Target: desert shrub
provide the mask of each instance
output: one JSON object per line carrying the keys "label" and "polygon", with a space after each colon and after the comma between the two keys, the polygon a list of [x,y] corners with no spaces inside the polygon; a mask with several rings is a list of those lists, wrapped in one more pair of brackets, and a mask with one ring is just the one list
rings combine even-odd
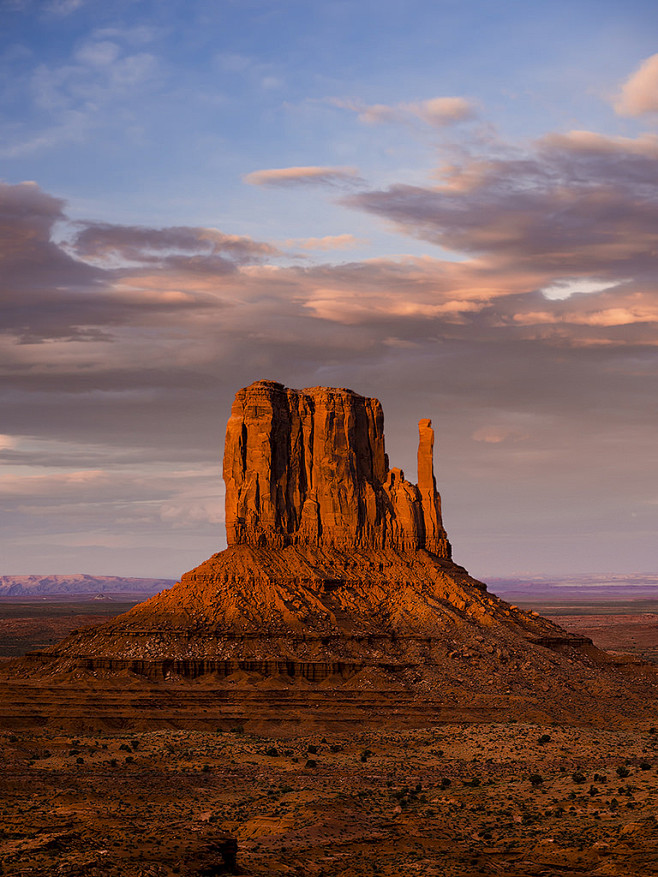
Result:
{"label": "desert shrub", "polygon": [[451,780],[447,777],[443,777],[441,780],[441,788],[444,789],[448,788],[451,784]]}
{"label": "desert shrub", "polygon": [[277,748],[273,746],[271,746],[266,750],[265,754],[270,757],[278,757],[279,753]]}
{"label": "desert shrub", "polygon": [[211,769],[209,764],[206,763],[202,766],[201,771],[205,773],[210,771]]}
{"label": "desert shrub", "polygon": [[330,747],[330,751],[333,753],[337,753],[343,751],[344,747],[340,744],[331,744]]}
{"label": "desert shrub", "polygon": [[628,768],[625,765],[621,765],[616,768],[616,774],[621,778],[625,778],[629,776],[630,772]]}
{"label": "desert shrub", "polygon": [[614,811],[618,809],[619,805],[619,804],[616,798],[612,798],[609,805],[609,809]]}
{"label": "desert shrub", "polygon": [[311,754],[316,754],[318,750],[317,751],[317,746],[313,745],[314,744],[309,744],[307,748],[307,752]]}
{"label": "desert shrub", "polygon": [[593,797],[594,796],[598,794],[599,794],[599,789],[595,786],[592,784],[588,790],[588,794]]}
{"label": "desert shrub", "polygon": [[314,768],[318,765],[317,764],[316,760],[312,759],[308,759],[306,762],[305,767],[308,768]]}
{"label": "desert shrub", "polygon": [[646,761],[642,761],[639,766],[641,770],[648,770],[652,767],[650,763]]}
{"label": "desert shrub", "polygon": [[122,743],[119,748],[120,751],[132,752],[131,748],[128,744]]}
{"label": "desert shrub", "polygon": [[532,786],[537,787],[543,783],[543,777],[538,774],[532,774],[529,776],[529,780]]}
{"label": "desert shrub", "polygon": [[551,741],[551,739],[550,735],[546,734],[542,734],[538,739],[538,744],[543,745]]}
{"label": "desert shrub", "polygon": [[573,782],[577,784],[581,784],[585,782],[586,778],[584,774],[579,771],[575,771],[571,777]]}
{"label": "desert shrub", "polygon": [[244,726],[242,725],[237,725],[230,729],[232,733],[240,734],[244,733]]}
{"label": "desert shrub", "polygon": [[79,756],[76,760],[76,763],[79,764],[84,764],[84,758],[80,757]]}

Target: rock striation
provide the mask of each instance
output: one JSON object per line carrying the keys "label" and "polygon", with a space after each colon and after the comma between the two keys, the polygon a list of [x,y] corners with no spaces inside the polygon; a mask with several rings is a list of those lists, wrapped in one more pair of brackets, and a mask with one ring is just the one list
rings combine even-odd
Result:
{"label": "rock striation", "polygon": [[602,653],[586,638],[570,634],[548,620],[500,600],[452,560],[433,468],[434,433],[429,418],[419,422],[418,484],[408,482],[399,468],[390,468],[385,449],[381,403],[346,389],[318,387],[297,391],[272,381],[259,381],[237,392],[227,427],[224,461],[227,548],[184,575],[179,583],[101,626],[76,631],[55,646],[11,663],[3,673],[8,681],[0,708],[0,726],[56,720],[78,730],[100,716],[105,724],[212,726],[238,722],[257,729],[283,723],[347,724],[362,721],[403,725],[449,718],[460,720],[517,717],[566,721],[618,715],[622,690],[625,715],[639,714],[656,697],[658,680],[655,668]]}
{"label": "rock striation", "polygon": [[379,400],[358,395],[351,390],[320,387],[297,391],[272,381],[259,381],[236,393],[226,433],[224,471],[226,490],[226,525],[228,545],[280,548],[289,545],[304,545],[342,549],[392,549],[406,551],[425,549],[440,557],[449,558],[452,552],[441,519],[441,505],[433,470],[433,432],[430,419],[419,423],[418,486],[407,481],[401,469],[390,469],[384,445],[383,414]]}

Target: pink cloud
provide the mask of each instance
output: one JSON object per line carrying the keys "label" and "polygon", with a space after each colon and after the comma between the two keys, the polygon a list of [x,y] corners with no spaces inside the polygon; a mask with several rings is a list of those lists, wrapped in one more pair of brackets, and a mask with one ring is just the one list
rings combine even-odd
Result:
{"label": "pink cloud", "polygon": [[298,247],[302,249],[327,251],[334,250],[340,250],[353,248],[368,242],[366,240],[357,238],[351,234],[343,234],[339,235],[332,235],[319,238],[315,237],[300,239],[289,239],[285,242],[287,246]]}
{"label": "pink cloud", "polygon": [[369,124],[396,123],[407,123],[418,120],[433,126],[439,127],[473,118],[475,114],[475,104],[464,97],[437,97],[420,101],[398,103],[393,105],[381,104],[369,105],[357,100],[334,98],[330,100],[333,105],[356,112],[360,121]]}
{"label": "pink cloud", "polygon": [[265,186],[280,186],[318,184],[332,184],[359,181],[358,169],[351,167],[310,166],[293,167],[273,169],[266,169],[252,172],[244,176],[243,180],[250,185]]}
{"label": "pink cloud", "polygon": [[622,86],[620,93],[615,102],[614,107],[617,113],[623,116],[640,116],[645,114],[658,112],[658,53],[647,58]]}

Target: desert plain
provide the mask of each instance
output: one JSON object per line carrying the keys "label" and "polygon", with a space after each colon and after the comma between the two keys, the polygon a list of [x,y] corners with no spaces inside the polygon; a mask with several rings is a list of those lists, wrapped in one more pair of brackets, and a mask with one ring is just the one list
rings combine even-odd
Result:
{"label": "desert plain", "polygon": [[[74,734],[52,726],[27,730],[6,730],[0,734],[0,863],[3,874],[74,877],[207,875],[236,872],[245,875],[461,875],[599,875],[639,877],[658,873],[658,714],[655,722],[618,722],[608,727],[593,716],[589,726],[542,725],[524,722],[443,723],[403,730],[376,730],[376,720],[369,728],[264,736],[239,726],[202,731],[171,729]],[[597,645],[655,660],[657,630],[654,604],[621,605],[541,606],[572,632],[587,632]],[[122,603],[14,604],[0,604],[0,651],[5,659],[84,623],[97,623],[126,608]]]}

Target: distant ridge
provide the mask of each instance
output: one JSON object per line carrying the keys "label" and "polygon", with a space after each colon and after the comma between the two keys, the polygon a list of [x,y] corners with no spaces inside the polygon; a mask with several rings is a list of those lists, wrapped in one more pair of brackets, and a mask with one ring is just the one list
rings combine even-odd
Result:
{"label": "distant ridge", "polygon": [[66,575],[8,575],[0,576],[0,599],[21,597],[30,598],[60,596],[88,595],[92,597],[109,594],[136,595],[142,598],[153,595],[175,584],[176,579],[162,579],[110,576],[97,576],[81,573]]}
{"label": "distant ridge", "polygon": [[561,576],[535,575],[513,577],[487,578],[490,589],[508,601],[524,602],[553,601],[575,602],[582,601],[593,602],[658,600],[658,574],[640,573],[618,574],[592,574]]}

